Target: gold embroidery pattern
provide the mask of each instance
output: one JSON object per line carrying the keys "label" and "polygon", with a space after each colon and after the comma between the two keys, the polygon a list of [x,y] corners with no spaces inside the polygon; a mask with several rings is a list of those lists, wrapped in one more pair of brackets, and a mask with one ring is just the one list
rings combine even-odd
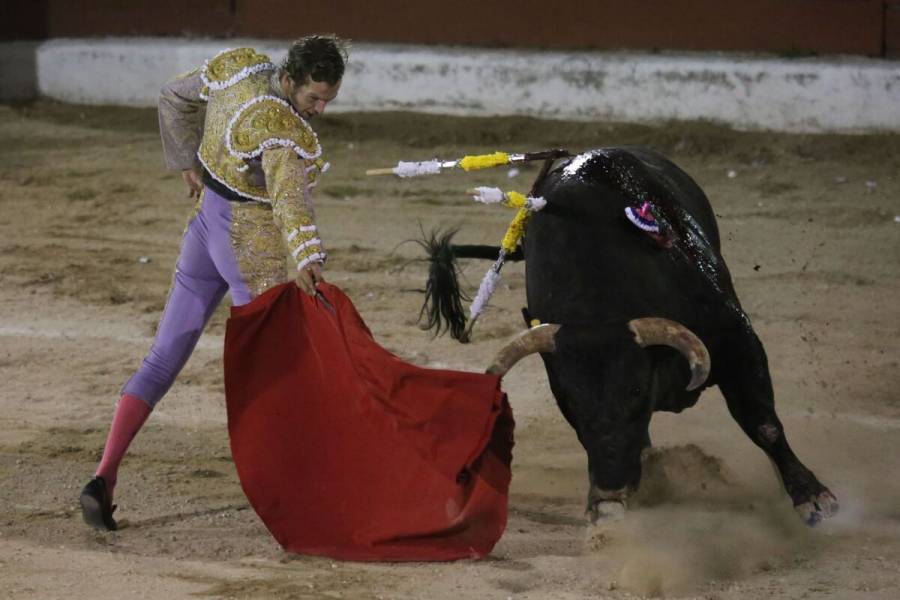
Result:
{"label": "gold embroidery pattern", "polygon": [[277,146],[291,147],[300,157],[314,159],[322,153],[316,135],[306,123],[285,101],[272,96],[264,96],[251,101],[237,113],[226,132],[226,142],[231,152],[241,158],[251,158],[259,155],[267,148]]}
{"label": "gold embroidery pattern", "polygon": [[327,171],[330,166],[331,165],[320,158],[310,162],[306,170],[306,176],[307,186],[310,190],[316,186],[319,175]]}
{"label": "gold embroidery pattern", "polygon": [[246,69],[248,73],[255,67],[260,67],[271,65],[270,58],[251,48],[239,48],[237,49],[224,51],[207,62],[203,69],[204,82],[212,89],[216,89],[227,84],[242,74]]}
{"label": "gold embroidery pattern", "polygon": [[[230,202],[232,209],[231,241],[240,272],[254,296],[288,280],[286,254],[289,249],[301,266],[325,258],[315,225],[313,209],[309,195],[309,185],[326,166],[321,160],[301,160],[304,153],[311,159],[317,159],[322,151],[314,132],[286,102],[275,96],[272,80],[274,66],[268,67],[267,58],[248,48],[220,55],[207,63],[209,102],[207,107],[203,138],[197,155],[211,176],[230,189],[259,202]],[[265,178],[254,177],[245,160],[260,155]],[[222,77],[228,85],[216,84]]]}
{"label": "gold embroidery pattern", "polygon": [[[198,156],[207,171],[220,183],[246,197],[262,202],[270,202],[270,195],[264,182],[253,176],[244,159],[257,156],[267,149],[279,146],[290,147],[295,154],[315,158],[319,156],[321,151],[316,135],[305,121],[284,101],[274,96],[270,81],[274,71],[269,69],[252,73],[234,84],[220,89],[211,86],[203,137]],[[230,148],[233,143],[240,155],[234,154]],[[218,59],[212,59],[209,64],[215,64]]]}
{"label": "gold embroidery pattern", "polygon": [[281,232],[274,221],[272,208],[268,205],[248,202],[230,202],[232,210],[231,243],[241,275],[254,297],[275,286],[288,280],[286,264],[286,250]]}
{"label": "gold embroidery pattern", "polygon": [[266,151],[263,155],[263,167],[271,194],[274,218],[284,233],[287,248],[300,269],[311,262],[324,261],[326,257],[315,223],[314,211],[309,195],[306,170],[309,163],[298,158],[289,148],[279,148]]}
{"label": "gold embroidery pattern", "polygon": [[204,132],[198,156],[206,169],[214,178],[227,187],[247,197],[264,202],[270,201],[264,183],[252,180],[249,170],[238,170],[246,167],[244,160],[231,154],[227,148],[225,136],[229,124],[239,108],[253,99],[270,93],[269,82],[270,71],[263,71],[250,75],[236,84],[220,90],[210,89],[210,101],[207,106]]}

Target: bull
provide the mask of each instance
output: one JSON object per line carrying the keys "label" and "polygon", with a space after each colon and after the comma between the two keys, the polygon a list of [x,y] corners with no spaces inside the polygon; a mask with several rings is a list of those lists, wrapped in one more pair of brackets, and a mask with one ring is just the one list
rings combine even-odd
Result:
{"label": "bull", "polygon": [[[621,147],[592,150],[556,164],[548,160],[532,188],[532,195],[544,197],[547,207],[530,218],[523,242],[512,259],[525,259],[527,318],[543,323],[522,333],[499,352],[489,371],[503,375],[526,354],[540,352],[557,404],[587,453],[589,482],[586,515],[594,522],[622,517],[628,495],[640,484],[642,451],[650,446],[649,425],[654,411],[680,412],[696,403],[703,390],[718,384],[731,414],[748,437],[770,457],[798,514],[811,527],[838,511],[837,499],[793,453],[776,412],[766,353],[738,299],[721,251],[716,219],[706,195],[688,174],[657,152],[645,148]],[[454,245],[449,234],[426,241],[433,263],[423,313],[433,328],[448,327],[456,338],[465,336],[453,261],[458,258],[496,257],[498,248]],[[625,217],[641,203],[653,231],[644,231]]]}

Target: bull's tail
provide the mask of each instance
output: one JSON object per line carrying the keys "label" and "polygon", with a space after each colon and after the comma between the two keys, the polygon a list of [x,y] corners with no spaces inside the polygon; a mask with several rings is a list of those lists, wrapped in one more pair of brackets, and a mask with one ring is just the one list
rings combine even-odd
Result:
{"label": "bull's tail", "polygon": [[[459,288],[459,270],[455,259],[472,258],[496,260],[500,251],[500,246],[478,245],[455,245],[451,243],[457,229],[447,231],[432,231],[417,242],[428,252],[429,268],[429,276],[424,292],[426,296],[419,315],[419,320],[424,330],[433,330],[436,336],[449,331],[453,340],[466,341],[465,336],[467,317],[462,303],[472,299]],[[524,259],[521,247],[512,254],[506,256],[506,260],[518,261]]]}

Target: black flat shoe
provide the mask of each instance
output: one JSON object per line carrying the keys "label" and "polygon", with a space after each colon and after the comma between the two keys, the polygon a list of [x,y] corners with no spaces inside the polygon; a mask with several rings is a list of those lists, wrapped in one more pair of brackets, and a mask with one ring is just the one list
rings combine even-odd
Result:
{"label": "black flat shoe", "polygon": [[90,480],[83,489],[80,496],[80,501],[84,522],[98,530],[113,531],[117,530],[117,524],[112,515],[116,508],[111,502],[105,480],[98,476]]}

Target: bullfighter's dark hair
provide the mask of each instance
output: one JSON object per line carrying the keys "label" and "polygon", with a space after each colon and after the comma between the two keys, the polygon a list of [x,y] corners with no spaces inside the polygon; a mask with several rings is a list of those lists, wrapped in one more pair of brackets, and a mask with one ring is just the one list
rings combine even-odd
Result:
{"label": "bullfighter's dark hair", "polygon": [[310,81],[325,82],[330,85],[336,85],[343,77],[348,54],[349,42],[331,34],[326,35],[311,35],[296,40],[292,45],[281,67],[282,72],[287,73],[296,86],[304,85]]}

